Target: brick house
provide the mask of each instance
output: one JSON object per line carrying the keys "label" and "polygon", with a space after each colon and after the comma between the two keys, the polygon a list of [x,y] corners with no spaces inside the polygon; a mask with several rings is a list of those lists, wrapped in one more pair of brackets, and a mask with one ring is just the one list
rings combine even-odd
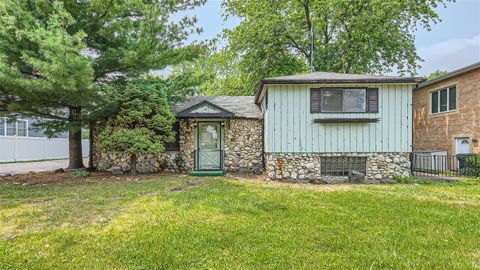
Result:
{"label": "brick house", "polygon": [[413,139],[413,145],[414,151],[447,151],[448,155],[465,154],[469,153],[476,154],[480,154],[480,146],[478,141],[480,137],[480,62],[479,62],[451,72],[432,80],[421,83],[413,92],[413,105],[414,119],[413,130],[414,134]]}

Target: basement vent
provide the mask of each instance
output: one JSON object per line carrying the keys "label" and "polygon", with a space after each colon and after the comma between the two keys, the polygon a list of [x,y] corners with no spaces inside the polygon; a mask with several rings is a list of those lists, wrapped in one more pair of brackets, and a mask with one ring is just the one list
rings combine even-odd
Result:
{"label": "basement vent", "polygon": [[321,165],[321,175],[326,176],[348,176],[349,171],[355,170],[361,173],[366,174],[367,157],[345,157],[340,156],[338,157],[321,157],[320,161]]}

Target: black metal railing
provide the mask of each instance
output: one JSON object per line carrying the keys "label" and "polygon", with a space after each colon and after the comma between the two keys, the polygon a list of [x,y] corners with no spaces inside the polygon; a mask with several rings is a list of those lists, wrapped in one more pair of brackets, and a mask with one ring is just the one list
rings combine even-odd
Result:
{"label": "black metal railing", "polygon": [[413,153],[411,156],[411,171],[414,176],[443,176],[441,177],[457,176],[480,177],[480,156],[472,155],[458,155],[454,156],[450,155],[432,155],[428,153]]}

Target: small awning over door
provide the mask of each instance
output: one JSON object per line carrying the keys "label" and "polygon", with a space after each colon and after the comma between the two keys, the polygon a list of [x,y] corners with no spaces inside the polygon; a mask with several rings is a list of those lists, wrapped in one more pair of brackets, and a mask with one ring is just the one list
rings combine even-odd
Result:
{"label": "small awning over door", "polygon": [[229,118],[234,116],[235,114],[208,101],[205,100],[201,102],[185,109],[177,113],[178,117],[183,118]]}

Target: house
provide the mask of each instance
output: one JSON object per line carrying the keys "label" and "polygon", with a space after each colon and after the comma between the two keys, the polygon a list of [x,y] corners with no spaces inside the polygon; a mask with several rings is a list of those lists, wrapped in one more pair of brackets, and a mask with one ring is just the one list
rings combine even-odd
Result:
{"label": "house", "polygon": [[351,170],[362,172],[369,178],[383,179],[398,175],[407,176],[410,172],[409,154],[412,150],[412,87],[422,79],[418,78],[395,77],[315,72],[307,74],[270,78],[261,81],[257,90],[255,102],[261,104],[264,117],[266,172],[271,179],[316,179],[333,175],[345,176]]}
{"label": "house", "polygon": [[[176,105],[171,108],[172,112],[177,116],[177,123],[173,126],[177,136],[177,141],[166,146],[167,151],[158,157],[148,156],[141,157],[137,162],[137,171],[142,172],[155,172],[163,170],[174,171],[193,171],[202,174],[203,170],[210,174],[223,174],[224,171],[261,173],[263,169],[263,114],[259,105],[255,104],[253,96],[195,96],[190,98],[185,102]],[[128,158],[120,153],[103,153],[97,150],[94,154],[94,163],[98,170],[107,170],[112,167],[119,167],[125,171],[130,170],[130,163]]]}
{"label": "house", "polygon": [[[352,170],[362,172],[369,178],[383,179],[399,175],[410,175],[409,155],[412,151],[412,89],[421,79],[387,76],[376,76],[319,72],[307,74],[261,79],[255,96],[202,97],[196,96],[171,108],[179,120],[175,127],[177,131],[177,142],[168,146],[168,151],[157,157],[146,156],[137,161],[139,171],[148,172],[163,170],[189,171],[195,174],[235,171],[260,173],[265,172],[271,179],[308,180],[332,176],[345,176]],[[103,153],[95,151],[94,162],[99,170],[107,170],[114,165],[128,171],[129,159],[120,153]]]}
{"label": "house", "polygon": [[414,151],[422,151],[448,153],[448,155],[467,154],[480,154],[480,146],[478,141],[480,138],[480,102],[479,98],[480,90],[480,62],[478,62],[436,78],[432,80],[421,83],[413,90],[414,134],[413,138]]}
{"label": "house", "polygon": [[[64,158],[68,158],[68,133],[62,133],[58,134],[53,138],[48,138],[45,134],[43,130],[35,126],[36,122],[45,120],[33,118],[14,118],[0,115],[0,162],[27,161]],[[82,145],[84,153],[88,154],[89,144],[88,140],[83,140]]]}

